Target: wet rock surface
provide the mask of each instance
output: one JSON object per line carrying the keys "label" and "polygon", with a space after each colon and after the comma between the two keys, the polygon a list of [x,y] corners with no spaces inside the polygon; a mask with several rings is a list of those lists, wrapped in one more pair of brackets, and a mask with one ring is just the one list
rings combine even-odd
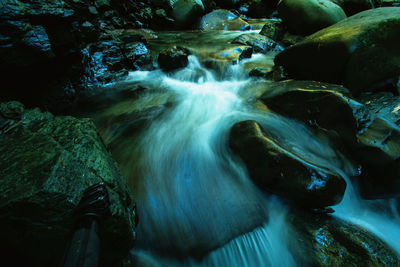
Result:
{"label": "wet rock surface", "polygon": [[2,249],[9,252],[10,261],[19,260],[31,266],[54,266],[61,263],[62,257],[74,226],[73,211],[79,201],[84,190],[95,183],[104,182],[109,192],[111,204],[111,215],[104,223],[101,260],[105,265],[122,266],[133,243],[135,234],[135,223],[134,203],[129,189],[115,162],[105,148],[91,121],[87,119],[78,119],[71,117],[56,117],[46,112],[42,112],[37,109],[25,110],[22,104],[14,102],[0,104],[1,121],[12,121],[11,127],[2,130],[0,137],[1,156],[0,161],[0,196]]}
{"label": "wet rock surface", "polygon": [[352,265],[381,266],[385,265],[392,266],[397,266],[400,262],[398,256],[383,242],[375,236],[361,227],[327,215],[313,215],[305,213],[303,214],[295,214],[298,216],[292,216],[289,220],[298,233],[296,237],[299,247],[311,253],[307,253],[307,257],[298,256],[302,259],[305,265],[314,266],[337,266]]}
{"label": "wet rock surface", "polygon": [[291,76],[300,79],[308,79],[343,84],[355,94],[357,94],[375,84],[394,77],[399,77],[400,67],[398,63],[399,51],[394,44],[399,42],[400,9],[396,7],[385,7],[364,11],[339,22],[310,36],[279,54],[274,61],[278,65],[282,65]]}
{"label": "wet rock surface", "polygon": [[199,27],[200,30],[249,30],[251,29],[250,25],[239,17],[228,10],[219,9],[213,11],[207,15],[203,16],[200,22]]}
{"label": "wet rock surface", "polygon": [[303,160],[296,155],[288,151],[281,147],[272,140],[268,136],[257,122],[253,121],[244,121],[234,125],[230,133],[229,142],[230,147],[244,162],[249,172],[250,178],[260,187],[268,192],[286,197],[298,205],[313,208],[321,208],[339,203],[343,196],[346,186],[345,181],[341,178],[332,174],[325,170],[311,164]]}
{"label": "wet rock surface", "polygon": [[188,64],[188,56],[190,53],[186,48],[178,47],[171,47],[173,48],[169,48],[165,49],[159,53],[158,58],[158,63],[160,68],[164,71],[170,71],[179,69],[187,66]]}
{"label": "wet rock surface", "polygon": [[400,194],[400,181],[398,177],[399,167],[398,160],[400,156],[399,143],[400,128],[395,124],[386,118],[386,114],[391,115],[391,110],[377,115],[366,106],[346,96],[347,90],[340,86],[310,81],[285,81],[276,84],[272,84],[260,98],[270,109],[278,113],[301,121],[316,131],[326,135],[351,157],[362,166],[362,172],[359,178],[361,191],[364,197],[369,198],[393,197]]}

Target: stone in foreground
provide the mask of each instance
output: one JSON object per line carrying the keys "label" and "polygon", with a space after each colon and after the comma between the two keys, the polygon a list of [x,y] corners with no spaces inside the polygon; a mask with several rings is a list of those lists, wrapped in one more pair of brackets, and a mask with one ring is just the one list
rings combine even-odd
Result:
{"label": "stone in foreground", "polygon": [[121,266],[134,242],[135,228],[135,218],[134,203],[129,189],[115,162],[106,149],[97,133],[93,123],[89,120],[70,117],[56,117],[46,112],[42,112],[37,109],[25,111],[22,105],[14,102],[0,104],[0,121],[2,126],[7,123],[8,127],[3,127],[0,136],[0,217],[2,248],[6,248],[10,256],[21,255],[25,256],[14,260],[20,260],[32,266],[56,266],[60,263],[73,227],[73,211],[82,197],[82,193],[88,186],[104,181],[109,192],[111,216],[105,221],[102,242],[101,260],[105,265]]}
{"label": "stone in foreground", "polygon": [[286,150],[270,139],[258,123],[254,121],[244,121],[236,124],[232,127],[229,139],[230,148],[242,159],[248,170],[250,178],[260,187],[264,190],[270,193],[282,196],[301,206],[313,208],[320,208],[337,204],[341,201],[346,187],[346,183],[342,178],[330,173],[307,162],[296,155]]}

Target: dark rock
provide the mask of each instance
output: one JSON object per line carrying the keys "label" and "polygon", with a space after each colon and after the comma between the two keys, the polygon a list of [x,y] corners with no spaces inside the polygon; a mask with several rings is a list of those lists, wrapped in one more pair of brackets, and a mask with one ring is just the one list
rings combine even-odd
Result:
{"label": "dark rock", "polygon": [[344,11],[339,6],[328,0],[281,0],[278,5],[278,12],[283,21],[291,32],[304,35],[312,34],[317,31],[334,24],[346,18]]}
{"label": "dark rock", "polygon": [[319,208],[337,204],[341,201],[346,187],[345,181],[341,178],[330,173],[303,160],[299,157],[287,151],[272,140],[268,136],[257,122],[251,121],[244,121],[234,125],[231,131],[229,139],[229,146],[244,162],[248,170],[251,179],[264,190],[270,193],[277,194],[286,198],[292,201],[297,205],[306,207]]}
{"label": "dark rock", "polygon": [[396,124],[400,126],[400,96],[395,96],[391,93],[387,92],[382,92],[378,93],[365,93],[361,95],[356,99],[362,103],[371,111],[378,116],[383,117]]}
{"label": "dark rock", "polygon": [[283,47],[282,47],[274,41],[262,35],[255,33],[252,33],[248,34],[243,34],[235,38],[232,42],[232,43],[237,44],[241,44],[251,46],[253,49],[254,53],[261,53],[265,54],[269,52],[276,54],[283,50]]}
{"label": "dark rock", "polygon": [[331,2],[333,2],[338,5],[343,9],[347,16],[351,16],[357,13],[380,6],[375,6],[374,1],[372,0],[334,0]]}
{"label": "dark rock", "polygon": [[169,48],[165,49],[159,53],[158,59],[158,63],[160,67],[163,71],[170,71],[185,67],[188,65],[188,58],[189,52],[187,49],[180,47],[171,47],[173,48]]}
{"label": "dark rock", "polygon": [[[2,243],[1,247],[11,251],[9,255],[3,255],[5,261],[14,255],[19,255],[31,266],[55,266],[60,263],[73,227],[73,211],[80,199],[82,193],[88,186],[100,182],[105,182],[110,195],[111,207],[111,216],[104,223],[102,243],[102,262],[106,265],[120,266],[133,244],[135,233],[135,216],[134,205],[130,191],[116,164],[104,146],[92,122],[87,119],[78,119],[71,117],[55,117],[49,113],[42,113],[37,109],[24,111],[18,103],[3,103],[0,107],[0,117],[11,117],[17,122],[7,132],[0,135],[0,186],[1,234]],[[8,262],[15,262],[10,258]]]}
{"label": "dark rock", "polygon": [[337,147],[341,149],[362,167],[361,177],[359,177],[361,193],[364,198],[386,198],[400,195],[400,181],[399,177],[400,167],[399,161],[400,155],[400,128],[385,118],[375,114],[362,104],[351,99],[346,96],[346,89],[340,86],[310,81],[286,81],[270,85],[260,99],[272,110],[278,113],[303,122],[317,132],[324,133],[334,141]]}
{"label": "dark rock", "polygon": [[180,28],[193,28],[193,26],[201,16],[204,12],[205,9],[202,0],[179,0],[175,1],[163,0],[157,0],[153,2],[156,6],[165,10],[169,16],[173,18],[175,22],[175,27]]}
{"label": "dark rock", "polygon": [[201,18],[199,29],[202,30],[250,30],[251,26],[246,22],[239,17],[228,10],[219,9],[215,10]]}
{"label": "dark rock", "polygon": [[[273,8],[275,8],[277,3],[277,1],[273,1],[255,0],[248,0],[243,3],[242,7],[246,8],[246,10],[245,14],[250,17],[253,18],[264,18],[268,16],[273,12]],[[275,6],[272,5],[275,4]]]}
{"label": "dark rock", "polygon": [[248,47],[246,48],[240,53],[239,57],[239,61],[243,60],[244,59],[251,58],[251,57],[253,53],[253,49],[252,47]]}
{"label": "dark rock", "polygon": [[259,33],[259,34],[278,42],[283,38],[285,31],[282,21],[282,20],[275,19],[271,19],[265,24]]}
{"label": "dark rock", "polygon": [[367,89],[374,84],[393,77],[398,77],[400,73],[400,50],[393,44],[400,43],[400,8],[394,7],[386,7],[361,12],[334,25],[309,36],[302,41],[280,53],[275,59],[275,63],[284,67],[290,76],[300,79],[308,79],[343,84],[355,94]]}
{"label": "dark rock", "polygon": [[330,216],[317,216],[306,213],[289,216],[289,220],[292,226],[297,232],[298,251],[299,261],[306,266],[396,266],[400,264],[400,260],[396,253],[377,237],[361,227]]}

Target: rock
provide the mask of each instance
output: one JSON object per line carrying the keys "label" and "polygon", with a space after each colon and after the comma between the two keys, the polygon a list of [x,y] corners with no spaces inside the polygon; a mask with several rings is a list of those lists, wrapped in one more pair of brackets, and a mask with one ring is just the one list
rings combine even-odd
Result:
{"label": "rock", "polygon": [[340,86],[310,81],[286,81],[270,85],[260,98],[271,110],[288,117],[301,121],[318,133],[323,133],[331,138],[338,148],[345,151],[347,155],[361,166],[360,187],[362,196],[369,199],[386,198],[400,195],[400,166],[399,162],[400,156],[400,127],[391,122],[384,117],[378,116],[371,112],[367,107],[356,101],[346,97],[346,89]]}
{"label": "rock", "polygon": [[261,53],[265,54],[269,52],[276,54],[283,50],[283,47],[282,47],[274,41],[262,35],[255,33],[251,33],[247,34],[243,34],[235,38],[232,42],[232,43],[237,44],[247,45],[252,47],[255,54],[256,53]]}
{"label": "rock", "polygon": [[400,264],[400,260],[396,253],[377,237],[361,227],[331,216],[317,216],[305,213],[290,216],[289,221],[292,226],[297,232],[297,239],[299,251],[299,262],[306,266],[359,266],[363,265],[368,266],[396,266]]}
{"label": "rock", "polygon": [[156,6],[165,9],[170,16],[175,20],[175,24],[178,24],[178,28],[186,28],[191,27],[196,21],[203,14],[205,9],[202,0],[158,0],[154,1]]}
{"label": "rock", "polygon": [[276,65],[283,66],[291,77],[343,84],[355,94],[367,89],[374,84],[394,77],[398,77],[400,73],[400,51],[394,44],[400,42],[400,7],[386,7],[369,10],[359,13],[308,37],[276,56],[275,61]]}
{"label": "rock", "polygon": [[265,24],[259,33],[259,34],[278,42],[283,38],[285,31],[283,25],[282,20],[272,19],[265,23]]}
{"label": "rock", "polygon": [[170,71],[185,67],[188,65],[188,58],[189,52],[186,48],[178,47],[174,47],[165,49],[159,53],[158,60],[159,67],[164,71]]}
{"label": "rock", "polygon": [[281,0],[278,5],[278,12],[283,21],[291,32],[306,35],[311,34],[326,27],[330,26],[346,18],[344,11],[339,6],[328,0]]}
{"label": "rock", "polygon": [[21,104],[13,103],[1,103],[0,112],[2,118],[9,118],[11,113],[15,124],[0,136],[0,208],[2,249],[10,253],[3,254],[4,260],[19,254],[21,258],[11,258],[11,262],[20,260],[26,262],[31,266],[55,266],[60,263],[73,227],[73,212],[86,188],[95,183],[104,182],[109,190],[111,205],[111,216],[105,221],[103,230],[101,262],[107,265],[120,266],[127,256],[135,238],[135,214],[132,196],[124,178],[121,174],[116,163],[104,146],[92,122],[87,119],[78,119],[71,117],[56,117],[48,113],[41,112],[37,109],[24,111]]}
{"label": "rock", "polygon": [[343,9],[347,16],[351,16],[357,13],[370,9],[375,8],[375,5],[373,0],[334,0],[331,2],[333,2],[339,6]]}
{"label": "rock", "polygon": [[202,30],[250,30],[251,26],[246,22],[239,17],[228,10],[219,9],[215,10],[201,18],[199,29]]}
{"label": "rock", "polygon": [[296,155],[285,150],[272,140],[256,121],[244,121],[235,124],[231,130],[229,138],[229,145],[233,152],[237,154],[244,162],[248,170],[250,178],[265,191],[282,196],[292,201],[296,204],[304,207],[319,208],[337,204],[341,201],[346,187],[345,181],[341,178],[330,173],[303,160]]}
{"label": "rock", "polygon": [[362,103],[371,111],[378,116],[383,117],[396,124],[400,126],[400,96],[395,96],[391,93],[387,92],[381,92],[379,93],[365,93],[361,95],[357,100]]}
{"label": "rock", "polygon": [[252,18],[264,18],[268,16],[272,13],[274,8],[276,8],[277,1],[273,1],[255,0],[248,0],[243,3],[242,7],[246,8],[247,10],[246,15]]}

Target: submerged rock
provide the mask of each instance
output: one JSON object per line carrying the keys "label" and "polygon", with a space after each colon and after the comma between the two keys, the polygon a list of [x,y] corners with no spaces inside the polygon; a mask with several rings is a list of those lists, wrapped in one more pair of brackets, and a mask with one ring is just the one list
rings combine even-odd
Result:
{"label": "submerged rock", "polygon": [[328,0],[281,0],[278,5],[278,12],[283,21],[291,32],[306,35],[311,34],[326,27],[330,26],[346,18],[345,14],[341,7]]}
{"label": "submerged rock", "polygon": [[270,193],[282,196],[292,201],[297,205],[314,208],[319,208],[337,204],[341,201],[346,187],[345,181],[340,177],[336,176],[328,171],[313,165],[281,147],[271,139],[268,136],[257,122],[253,121],[244,121],[236,124],[232,127],[229,139],[229,146],[244,162],[248,170],[251,179],[264,190]]}
{"label": "submerged rock", "polygon": [[283,47],[282,47],[274,41],[262,35],[255,33],[251,33],[249,34],[243,34],[235,38],[232,42],[232,43],[237,44],[241,44],[251,46],[253,49],[254,53],[261,53],[265,54],[269,52],[275,53],[276,54],[283,50]]}
{"label": "submerged rock", "polygon": [[186,67],[188,64],[188,59],[189,51],[185,48],[175,46],[171,48],[167,48],[160,52],[158,56],[158,63],[160,68],[164,71],[171,71],[182,68]]}
{"label": "submerged rock", "polygon": [[292,226],[298,234],[291,237],[297,239],[298,255],[300,262],[307,266],[399,266],[400,260],[396,253],[377,237],[372,234],[361,227],[330,216],[317,216],[309,214],[296,214],[289,219]]}
{"label": "submerged rock", "polygon": [[5,257],[20,257],[11,261],[20,260],[30,266],[56,266],[60,263],[73,227],[73,212],[86,188],[96,183],[104,182],[109,192],[111,204],[110,208],[112,216],[106,219],[103,230],[101,261],[107,265],[120,266],[128,255],[128,251],[132,247],[135,235],[135,216],[134,205],[130,191],[114,160],[104,146],[92,122],[87,119],[78,119],[71,117],[56,117],[47,112],[43,113],[38,110],[24,110],[20,104],[12,102],[0,104],[0,118],[14,123],[0,134],[0,218],[2,247],[6,252]]}
{"label": "submerged rock", "polygon": [[260,99],[272,110],[283,115],[303,122],[318,133],[322,133],[330,137],[337,147],[343,150],[356,162],[361,166],[362,172],[359,178],[362,196],[366,198],[382,198],[400,196],[400,166],[399,162],[400,156],[400,127],[391,122],[384,117],[378,116],[372,112],[364,105],[346,96],[346,89],[340,86],[312,81],[285,81],[280,83],[270,84]]}
{"label": "submerged rock", "polygon": [[275,63],[284,67],[291,77],[343,84],[355,94],[367,89],[374,84],[394,77],[398,77],[400,73],[400,51],[395,44],[400,43],[400,7],[387,7],[364,11],[337,23],[310,36],[279,54],[275,59]]}
{"label": "submerged rock", "polygon": [[214,11],[202,17],[199,27],[200,30],[250,30],[251,26],[246,22],[239,17],[228,10],[219,9]]}

